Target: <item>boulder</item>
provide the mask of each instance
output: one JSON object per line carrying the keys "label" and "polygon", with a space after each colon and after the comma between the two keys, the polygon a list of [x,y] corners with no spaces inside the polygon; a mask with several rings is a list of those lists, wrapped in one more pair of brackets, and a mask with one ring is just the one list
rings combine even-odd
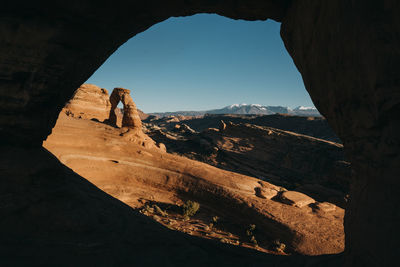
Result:
{"label": "boulder", "polygon": [[323,202],[321,203],[317,203],[316,208],[325,212],[329,212],[333,211],[337,209],[337,206],[331,203],[327,202]]}
{"label": "boulder", "polygon": [[295,206],[301,208],[315,202],[316,201],[312,198],[302,193],[294,191],[286,191],[281,194],[281,198],[282,202],[287,204]]}
{"label": "boulder", "polygon": [[274,189],[270,188],[257,187],[255,188],[254,188],[256,196],[262,198],[266,199],[270,199],[274,197],[278,194],[278,191]]}

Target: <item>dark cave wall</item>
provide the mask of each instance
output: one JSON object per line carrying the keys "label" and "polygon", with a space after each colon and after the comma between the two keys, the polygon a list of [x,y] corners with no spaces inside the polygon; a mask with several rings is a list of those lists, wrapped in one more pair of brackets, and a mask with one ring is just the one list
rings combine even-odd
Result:
{"label": "dark cave wall", "polygon": [[399,210],[396,206],[400,197],[399,183],[398,179],[400,162],[399,153],[400,145],[400,127],[398,114],[400,114],[400,25],[400,2],[396,1],[294,1],[282,24],[281,34],[287,48],[302,76],[307,89],[317,107],[343,141],[346,153],[352,164],[352,180],[350,205],[346,212],[345,225],[347,266],[389,266],[394,260],[399,251],[397,244],[399,233],[394,230],[400,222]]}
{"label": "dark cave wall", "polygon": [[0,137],[10,143],[32,145],[41,145],[41,141],[47,137],[62,107],[76,89],[122,44],[130,38],[151,26],[172,16],[192,15],[203,12],[217,13],[235,18],[245,18],[251,20],[273,18],[277,20],[282,18],[288,2],[275,0],[265,1],[258,0],[248,1],[205,1],[185,1],[181,0],[167,1],[121,1],[5,1],[0,11],[0,59],[0,126]]}
{"label": "dark cave wall", "polygon": [[[352,161],[353,177],[350,207],[347,211],[345,224],[347,264],[351,266],[389,264],[399,252],[396,243],[399,236],[399,210],[397,206],[399,199],[399,134],[400,88],[400,43],[399,0],[351,1],[346,0],[324,1],[317,0],[269,1],[254,0],[202,1],[187,0],[163,1],[148,1],[111,1],[107,2],[75,1],[4,1],[0,12],[0,136],[3,146],[40,147],[43,139],[49,134],[62,107],[76,89],[122,44],[134,35],[171,16],[181,16],[204,12],[215,13],[237,19],[241,18],[250,20],[271,18],[283,22],[281,35],[287,48],[303,77],[305,85],[315,104],[344,143],[347,156]],[[17,188],[19,182],[8,179],[6,183],[14,183]]]}

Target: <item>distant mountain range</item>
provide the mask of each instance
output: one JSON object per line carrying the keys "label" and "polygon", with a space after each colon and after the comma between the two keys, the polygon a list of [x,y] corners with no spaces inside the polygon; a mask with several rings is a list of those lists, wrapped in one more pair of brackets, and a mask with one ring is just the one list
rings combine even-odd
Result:
{"label": "distant mountain range", "polygon": [[175,116],[183,115],[181,116],[199,116],[207,114],[238,114],[245,115],[249,114],[256,115],[269,115],[278,113],[283,114],[295,115],[300,116],[321,116],[317,109],[313,107],[309,107],[299,106],[293,109],[288,107],[278,106],[264,106],[257,104],[232,104],[234,105],[227,106],[220,109],[216,109],[203,111],[178,111],[174,112],[152,113],[148,114],[153,115],[160,117]]}

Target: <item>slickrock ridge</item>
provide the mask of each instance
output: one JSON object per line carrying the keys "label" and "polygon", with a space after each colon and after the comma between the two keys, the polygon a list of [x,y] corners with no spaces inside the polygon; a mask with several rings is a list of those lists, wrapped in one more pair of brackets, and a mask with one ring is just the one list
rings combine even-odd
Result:
{"label": "slickrock ridge", "polygon": [[[175,152],[181,155],[207,163],[220,168],[259,178],[287,188],[305,193],[320,201],[328,201],[345,208],[346,202],[346,196],[349,192],[350,174],[350,164],[344,159],[343,145],[332,142],[270,127],[265,127],[242,123],[237,124],[229,121],[225,122],[221,121],[220,129],[210,128],[199,133],[194,131],[174,130],[168,131],[166,127],[159,127],[147,125],[146,133],[158,142],[164,142],[169,152]],[[179,124],[175,125],[180,129],[185,129]],[[267,196],[274,193],[263,193]],[[264,195],[259,190],[258,195]]]}
{"label": "slickrock ridge", "polygon": [[[50,151],[67,166],[93,183],[101,189],[124,202],[132,207],[139,207],[140,199],[164,202],[172,204],[187,199],[198,201],[201,205],[227,217],[230,222],[245,226],[252,223],[256,224],[259,230],[260,242],[270,242],[278,238],[287,245],[289,251],[310,255],[317,255],[329,253],[340,253],[343,249],[343,231],[342,222],[344,210],[338,207],[331,212],[323,212],[308,205],[293,206],[282,202],[279,197],[270,196],[270,192],[280,193],[286,189],[255,178],[219,169],[206,164],[175,155],[163,152],[162,149],[144,145],[120,135],[128,128],[117,128],[104,123],[71,117],[61,114],[52,133],[44,143],[44,147]],[[260,197],[260,193],[267,197]],[[257,192],[261,186],[261,191]]]}
{"label": "slickrock ridge", "polygon": [[181,116],[174,116],[159,118],[158,117],[150,116],[143,121],[145,123],[150,123],[170,130],[177,124],[185,123],[193,129],[199,132],[203,131],[209,128],[215,128],[224,127],[221,121],[225,123],[231,122],[236,124],[241,123],[247,123],[259,126],[265,126],[280,129],[314,137],[338,143],[342,142],[335,134],[324,117],[304,117],[278,114],[270,115],[248,115],[226,114],[205,114],[207,115],[194,117],[187,116],[180,119]]}
{"label": "slickrock ridge", "polygon": [[108,119],[110,111],[111,105],[109,99],[109,95],[107,90],[92,84],[83,84],[76,90],[73,96],[67,103],[63,110],[67,115],[75,117],[79,117],[87,119],[96,119],[102,121]]}

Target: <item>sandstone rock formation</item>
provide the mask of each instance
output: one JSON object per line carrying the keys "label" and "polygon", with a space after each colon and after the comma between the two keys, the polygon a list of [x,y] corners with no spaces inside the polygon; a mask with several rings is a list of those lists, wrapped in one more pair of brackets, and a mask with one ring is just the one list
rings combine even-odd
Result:
{"label": "sandstone rock formation", "polygon": [[226,129],[226,125],[224,121],[222,120],[221,119],[219,129],[221,132],[225,130]]}
{"label": "sandstone rock formation", "polygon": [[143,110],[137,109],[139,116],[141,120],[145,120],[151,116],[147,114],[142,111]]}
{"label": "sandstone rock formation", "polygon": [[[339,144],[295,133],[268,127],[264,127],[248,124],[235,124],[229,121],[226,123],[222,122],[221,130],[210,128],[200,133],[187,131],[178,131],[174,129],[170,132],[165,128],[155,128],[147,124],[147,134],[156,141],[165,143],[169,151],[177,153],[184,156],[201,161],[226,170],[233,171],[265,180],[274,184],[305,193],[320,201],[328,201],[345,208],[346,202],[346,196],[349,192],[350,174],[350,164],[345,161],[343,147]],[[269,193],[263,193],[268,197]],[[264,195],[259,191],[260,196]],[[176,125],[181,128],[180,124]]]}
{"label": "sandstone rock formation", "polygon": [[204,116],[192,117],[186,117],[184,121],[180,120],[178,121],[171,120],[170,117],[158,118],[149,118],[144,121],[146,123],[150,123],[170,130],[177,124],[183,123],[183,122],[196,131],[200,132],[210,128],[219,128],[224,126],[221,121],[225,123],[229,122],[236,123],[247,123],[260,126],[265,126],[285,130],[326,140],[338,143],[343,143],[336,135],[328,124],[325,118],[321,117],[302,117],[278,114],[270,115],[242,115],[230,114],[220,115],[208,114]]}
{"label": "sandstone rock formation", "polygon": [[[67,166],[113,196],[123,201],[132,207],[137,207],[140,199],[150,201],[173,203],[189,199],[199,201],[203,208],[207,208],[226,218],[232,225],[236,225],[240,232],[250,223],[256,224],[258,228],[258,240],[261,246],[278,239],[285,243],[289,251],[310,255],[342,252],[343,248],[344,235],[342,223],[344,210],[339,207],[330,213],[322,213],[313,207],[306,205],[302,199],[290,198],[294,203],[275,198],[267,194],[271,192],[284,192],[284,188],[247,176],[215,168],[206,164],[163,152],[161,149],[157,149],[132,142],[120,134],[126,130],[113,127],[103,123],[70,117],[61,114],[53,132],[44,143],[44,147],[53,153]],[[267,197],[261,198],[257,193],[257,188],[261,188],[261,192]],[[291,191],[292,194],[299,193]]]}
{"label": "sandstone rock formation", "polygon": [[[75,3],[64,1],[41,2],[16,0],[2,5],[0,31],[0,128],[2,176],[0,192],[12,205],[1,205],[2,223],[1,227],[2,245],[13,251],[20,251],[22,244],[14,240],[25,240],[25,250],[36,257],[37,265],[47,257],[49,265],[57,265],[56,255],[68,260],[72,251],[88,264],[109,262],[113,259],[124,259],[134,251],[138,254],[151,250],[153,256],[166,257],[171,254],[155,254],[152,244],[141,245],[149,250],[117,249],[130,242],[119,242],[114,233],[133,235],[132,228],[126,228],[137,216],[131,215],[124,205],[106,196],[79,177],[68,172],[41,148],[42,141],[49,135],[61,110],[76,88],[86,80],[117,48],[131,37],[172,16],[185,16],[200,13],[214,13],[236,19],[263,20],[270,18],[282,22],[281,37],[303,78],[305,86],[318,110],[323,114],[342,141],[352,167],[352,181],[350,203],[345,222],[346,240],[345,265],[350,266],[389,266],[396,262],[399,254],[398,241],[399,204],[400,124],[398,118],[400,103],[399,87],[400,29],[400,6],[397,0],[375,1],[266,0],[188,1],[130,1],[96,2],[83,0]],[[215,250],[203,246],[200,250],[208,255],[192,254],[190,265],[200,260],[209,265],[216,258],[225,263],[225,259],[239,259],[238,254],[221,258],[222,253],[215,254]],[[108,242],[82,255],[82,244],[98,244],[98,235]],[[157,245],[170,250],[185,242],[181,240]],[[29,160],[37,164],[33,173],[26,165]],[[67,203],[76,203],[75,208],[66,211]],[[147,231],[136,232],[144,241]],[[96,255],[97,262],[87,260],[90,256]],[[113,253],[102,253],[112,247]],[[118,246],[108,245],[116,240]],[[107,227],[101,222],[111,222]],[[183,258],[173,258],[181,263]],[[98,206],[99,198],[104,205]],[[116,223],[109,218],[118,218]]]}
{"label": "sandstone rock formation", "polygon": [[279,191],[275,190],[277,189],[272,188],[256,187],[255,190],[256,196],[262,198],[268,199],[272,199],[272,198],[277,196],[279,192]]}
{"label": "sandstone rock formation", "polygon": [[130,90],[122,88],[114,88],[114,89],[110,97],[111,108],[109,116],[109,121],[111,124],[116,126],[117,122],[117,116],[115,110],[119,102],[121,101],[123,105],[123,110],[122,127],[126,127],[132,129],[141,131],[142,125],[140,117],[135,104],[132,99],[130,95]]}
{"label": "sandstone rock formation", "polygon": [[284,203],[288,203],[288,204],[296,206],[301,208],[310,204],[315,203],[315,200],[306,195],[299,192],[293,191],[285,191],[287,192],[283,192],[280,197]]}
{"label": "sandstone rock formation", "polygon": [[[139,144],[147,148],[155,148],[165,152],[166,148],[164,144],[160,143],[156,144],[157,143],[144,133],[143,134],[142,125],[137,108],[130,95],[130,90],[122,88],[115,88],[109,97],[107,90],[91,84],[82,84],[75,92],[71,100],[68,101],[62,112],[70,116],[83,119],[95,119],[99,121],[105,121],[114,126],[123,127],[123,128],[120,134],[125,140]],[[123,103],[123,113],[117,106],[120,101]]]}
{"label": "sandstone rock formation", "polygon": [[108,91],[105,89],[92,84],[83,84],[76,90],[72,98],[67,103],[63,110],[67,115],[89,119],[96,119],[102,121],[108,119],[110,111],[111,105],[109,99]]}
{"label": "sandstone rock formation", "polygon": [[174,129],[173,130],[174,132],[178,132],[185,135],[190,135],[196,133],[196,131],[195,131],[187,125],[184,123],[180,123],[182,124],[176,124]]}

